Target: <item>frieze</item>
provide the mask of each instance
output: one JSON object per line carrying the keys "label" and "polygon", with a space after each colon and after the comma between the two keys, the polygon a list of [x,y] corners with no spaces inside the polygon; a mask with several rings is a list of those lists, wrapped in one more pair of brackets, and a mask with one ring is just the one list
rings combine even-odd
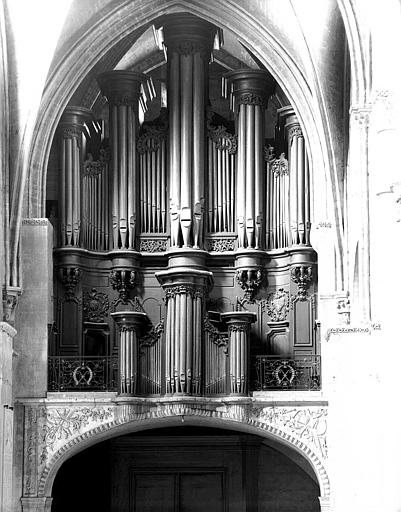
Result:
{"label": "frieze", "polygon": [[257,420],[282,428],[306,443],[308,445],[313,447],[318,455],[325,459],[327,458],[327,408],[292,408],[270,407],[258,407],[256,406],[252,409],[251,416]]}
{"label": "frieze", "polygon": [[211,239],[208,239],[207,242],[208,251],[213,252],[222,252],[233,251],[235,248],[235,239],[225,238],[215,238]]}
{"label": "frieze", "polygon": [[59,462],[60,458],[64,458],[81,443],[101,435],[103,440],[116,426],[142,424],[146,427],[146,422],[153,424],[157,419],[171,417],[183,418],[187,416],[208,418],[215,421],[233,421],[241,423],[291,444],[304,454],[315,469],[321,484],[321,494],[325,496],[329,495],[330,489],[326,471],[323,462],[327,456],[327,408],[320,406],[271,406],[247,403],[212,402],[204,403],[170,402],[163,403],[118,404],[96,405],[92,407],[77,404],[71,405],[27,407],[25,416],[24,457],[24,496],[43,496],[48,483],[49,474]]}
{"label": "frieze", "polygon": [[167,241],[166,239],[152,238],[144,238],[140,239],[140,244],[139,251],[142,252],[154,253],[159,252],[165,252],[167,249]]}
{"label": "frieze", "polygon": [[253,93],[246,93],[236,96],[236,103],[239,105],[243,104],[244,105],[252,105],[264,107],[267,105],[267,98],[266,98],[261,95],[260,95]]}
{"label": "frieze", "polygon": [[22,220],[22,224],[25,225],[34,225],[47,226],[51,223],[50,222],[47,218],[26,218]]}
{"label": "frieze", "polygon": [[268,295],[267,299],[262,299],[261,302],[262,310],[267,312],[272,322],[277,322],[286,321],[288,316],[289,310],[289,292],[281,288],[276,291]]}
{"label": "frieze", "polygon": [[109,302],[107,294],[102,292],[98,292],[94,287],[89,291],[84,293],[84,302],[83,300],[84,308],[83,306],[84,321],[99,323],[103,322],[109,311]]}

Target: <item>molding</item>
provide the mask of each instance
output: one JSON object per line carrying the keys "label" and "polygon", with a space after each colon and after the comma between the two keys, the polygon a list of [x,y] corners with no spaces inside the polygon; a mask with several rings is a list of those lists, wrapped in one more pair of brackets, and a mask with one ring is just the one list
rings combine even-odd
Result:
{"label": "molding", "polygon": [[50,223],[49,219],[45,218],[25,218],[23,219],[22,220],[22,224],[25,225],[46,226],[50,225]]}

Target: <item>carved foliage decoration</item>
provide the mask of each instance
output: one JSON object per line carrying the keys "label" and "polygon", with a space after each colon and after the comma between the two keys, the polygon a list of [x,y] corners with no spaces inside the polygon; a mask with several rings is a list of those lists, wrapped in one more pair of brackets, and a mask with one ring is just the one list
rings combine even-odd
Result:
{"label": "carved foliage decoration", "polygon": [[168,114],[167,109],[162,108],[159,117],[153,121],[149,122],[143,123],[142,128],[142,132],[137,143],[137,149],[139,154],[143,154],[146,152],[154,152],[159,149],[163,140],[166,140],[167,136],[168,120]]}
{"label": "carved foliage decoration", "polygon": [[13,326],[15,321],[15,311],[17,304],[19,295],[21,294],[21,289],[17,287],[7,287],[2,290],[3,314],[3,320]]}
{"label": "carved foliage decoration", "polygon": [[251,105],[262,106],[266,106],[267,104],[267,98],[265,98],[260,95],[253,93],[245,93],[236,97],[236,101],[238,104]]}
{"label": "carved foliage decoration", "polygon": [[165,287],[166,298],[169,299],[181,294],[185,294],[195,298],[204,298],[205,291],[203,286],[191,285],[181,284],[183,285],[171,285]]}
{"label": "carved foliage decoration", "polygon": [[272,322],[277,322],[286,321],[288,316],[289,308],[289,292],[281,288],[273,293],[269,294],[268,298],[261,301],[263,310],[266,310]]}
{"label": "carved foliage decoration", "polygon": [[161,320],[159,323],[152,327],[148,333],[141,337],[139,345],[141,354],[143,354],[146,348],[154,345],[159,340],[162,335],[164,331],[164,320]]}
{"label": "carved foliage decoration", "polygon": [[288,175],[288,161],[285,157],[283,152],[278,159],[271,160],[269,164],[271,172],[276,176],[279,176]]}
{"label": "carved foliage decoration", "polygon": [[76,267],[62,267],[58,269],[58,276],[65,289],[65,299],[68,303],[68,301],[76,301],[75,294],[75,290],[80,280],[81,276],[81,272],[80,268]]}
{"label": "carved foliage decoration", "polygon": [[160,252],[165,252],[167,249],[167,239],[153,238],[144,238],[140,239],[140,244],[139,251],[142,252],[147,252],[151,253]]}
{"label": "carved foliage decoration", "polygon": [[228,334],[220,331],[210,321],[208,315],[206,315],[204,320],[204,324],[203,324],[205,332],[208,332],[209,340],[219,347],[223,347],[224,353],[228,354]]}
{"label": "carved foliage decoration", "polygon": [[296,283],[298,287],[298,300],[307,300],[307,289],[308,289],[313,277],[312,270],[312,266],[295,266],[291,268],[291,277],[292,281]]}
{"label": "carved foliage decoration", "polygon": [[207,243],[208,249],[209,251],[213,252],[220,252],[233,251],[235,247],[235,240],[232,238],[214,238],[212,239],[208,239]]}
{"label": "carved foliage decoration", "polygon": [[89,291],[84,293],[84,302],[83,307],[84,321],[91,322],[100,323],[104,322],[105,315],[107,316],[109,309],[109,302],[107,294],[102,292],[98,292],[94,287]]}
{"label": "carved foliage decoration", "polygon": [[136,278],[136,272],[134,271],[126,270],[111,270],[109,277],[110,283],[113,289],[117,290],[119,294],[118,302],[124,304],[128,304],[129,295],[129,291],[134,287]]}
{"label": "carved foliage decoration", "polygon": [[236,273],[236,278],[238,285],[245,291],[244,295],[246,300],[250,302],[254,302],[255,295],[262,284],[263,280],[263,273],[262,269],[249,268],[247,269],[238,269]]}

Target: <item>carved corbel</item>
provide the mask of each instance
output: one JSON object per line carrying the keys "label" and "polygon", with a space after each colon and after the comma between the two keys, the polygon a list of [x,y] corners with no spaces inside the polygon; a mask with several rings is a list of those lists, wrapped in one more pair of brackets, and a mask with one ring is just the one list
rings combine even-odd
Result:
{"label": "carved corbel", "polygon": [[311,266],[295,266],[291,268],[291,278],[293,282],[297,284],[298,288],[298,299],[304,301],[307,297],[307,289],[308,289],[313,277],[312,268]]}
{"label": "carved corbel", "polygon": [[126,270],[111,270],[109,277],[110,283],[113,289],[118,291],[119,297],[115,302],[115,306],[120,303],[125,305],[129,303],[129,293],[131,289],[135,286],[136,276],[136,272],[132,270]]}
{"label": "carved corbel", "polygon": [[64,287],[65,291],[65,299],[68,303],[68,301],[73,301],[75,297],[75,290],[80,280],[81,276],[81,271],[79,267],[60,267],[57,274],[59,279]]}
{"label": "carved corbel", "polygon": [[263,282],[263,273],[262,269],[258,268],[251,268],[243,269],[237,269],[236,275],[236,279],[238,284],[244,291],[244,298],[249,302],[254,302],[255,296]]}
{"label": "carved corbel", "polygon": [[17,287],[7,287],[2,290],[3,312],[3,320],[12,326],[14,326],[15,320],[15,312],[18,299],[21,294],[21,288]]}

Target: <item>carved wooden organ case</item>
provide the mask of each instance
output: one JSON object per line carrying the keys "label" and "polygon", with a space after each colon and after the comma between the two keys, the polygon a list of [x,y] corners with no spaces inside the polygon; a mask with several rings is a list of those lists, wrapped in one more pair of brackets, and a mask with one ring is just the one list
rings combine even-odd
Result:
{"label": "carved wooden organ case", "polygon": [[[139,123],[140,110],[154,93],[148,76],[135,71],[111,71],[98,76],[99,88],[108,101],[107,135],[90,110],[82,107],[67,107],[58,127],[59,151],[57,238],[55,257],[57,323],[51,334],[50,355],[60,363],[110,358],[115,362],[107,369],[119,393],[131,395],[184,394],[207,395],[230,394],[245,395],[264,386],[255,386],[255,360],[262,358],[284,361],[313,357],[320,353],[315,326],[316,254],[310,245],[310,194],[308,156],[304,136],[291,106],[278,109],[274,138],[266,139],[266,108],[277,84],[267,71],[259,69],[238,69],[224,74],[222,102],[232,117],[214,111],[209,99],[209,65],[217,28],[190,15],[181,15],[164,23],[164,43],[167,56],[167,107],[161,107],[154,119]],[[75,383],[89,381],[75,371]],[[272,379],[280,376],[272,370]]]}

